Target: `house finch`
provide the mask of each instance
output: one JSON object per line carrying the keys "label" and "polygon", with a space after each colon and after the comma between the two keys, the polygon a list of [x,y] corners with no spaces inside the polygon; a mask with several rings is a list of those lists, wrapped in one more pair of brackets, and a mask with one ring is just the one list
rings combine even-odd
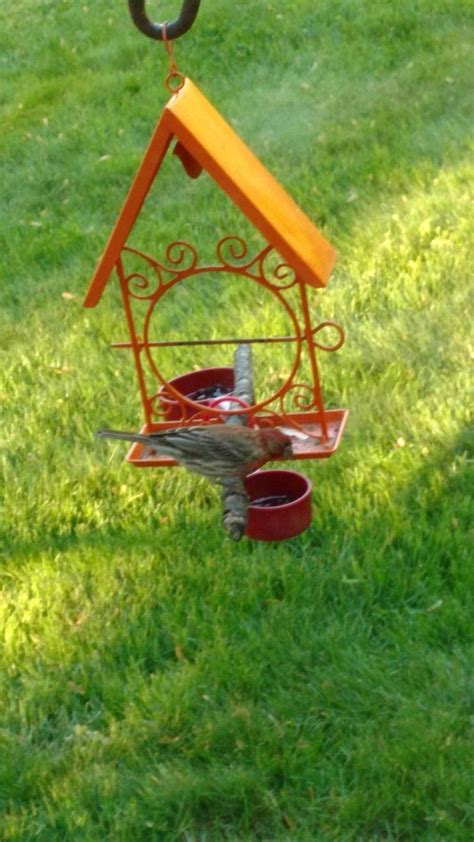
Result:
{"label": "house finch", "polygon": [[291,458],[293,454],[290,437],[275,428],[256,429],[244,426],[218,423],[211,425],[179,428],[145,434],[139,434],[109,430],[98,430],[98,436],[124,440],[141,443],[161,455],[171,457],[190,471],[203,476],[212,482],[223,485],[230,481],[242,479],[262,466],[266,462],[279,457]]}

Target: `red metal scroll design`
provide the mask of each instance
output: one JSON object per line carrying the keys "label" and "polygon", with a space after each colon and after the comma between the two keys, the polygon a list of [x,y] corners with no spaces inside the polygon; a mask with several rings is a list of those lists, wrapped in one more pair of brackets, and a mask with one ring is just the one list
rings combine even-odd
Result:
{"label": "red metal scroll design", "polygon": [[[317,412],[323,441],[327,438],[325,414],[316,358],[316,349],[332,352],[340,348],[344,341],[343,329],[334,322],[326,321],[312,326],[305,284],[299,280],[291,267],[278,260],[271,246],[267,245],[255,255],[249,255],[247,244],[239,236],[226,236],[216,244],[216,262],[210,265],[200,265],[196,248],[183,241],[172,242],[166,249],[164,261],[160,262],[126,245],[121,253],[129,253],[141,259],[145,264],[143,271],[126,273],[122,258],[116,263],[131,342],[114,343],[114,347],[131,348],[133,352],[146,423],[150,424],[158,419],[163,422],[164,410],[161,401],[164,389],[180,408],[180,419],[177,424],[191,423],[203,418],[203,407],[180,393],[167,380],[157,366],[150,349],[173,346],[284,342],[294,344],[294,357],[286,380],[268,397],[255,403],[250,409],[234,406],[230,409],[223,409],[221,405],[206,407],[205,415],[209,422],[230,414],[276,414],[286,423],[295,425],[291,418],[291,410]],[[273,294],[287,314],[293,331],[290,336],[262,337],[224,337],[220,339],[176,340],[160,340],[149,337],[152,315],[161,298],[176,284],[190,277],[210,272],[224,272],[243,276],[260,284]],[[301,383],[296,380],[304,345],[309,360],[312,383]],[[134,300],[147,305],[141,331],[136,328],[133,311]],[[159,390],[149,394],[146,387],[144,359],[160,386]],[[337,340],[332,344],[325,344],[319,340],[319,332],[326,328],[336,330]],[[297,289],[300,314],[286,295],[287,291]]]}

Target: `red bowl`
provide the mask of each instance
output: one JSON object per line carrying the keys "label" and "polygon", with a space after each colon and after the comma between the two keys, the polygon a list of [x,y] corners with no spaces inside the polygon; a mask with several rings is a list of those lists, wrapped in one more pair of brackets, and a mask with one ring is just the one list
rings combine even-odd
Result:
{"label": "red bowl", "polygon": [[[300,473],[284,470],[265,470],[256,472],[246,477],[245,486],[250,499],[247,527],[245,533],[249,537],[259,540],[270,541],[284,540],[297,535],[310,525],[312,516],[311,507],[311,499],[312,487],[310,481]],[[290,501],[275,505],[254,505],[252,501],[262,500],[262,498],[278,498],[287,496]]]}
{"label": "red bowl", "polygon": [[[220,385],[231,391],[234,385],[234,372],[232,367],[202,369],[186,373],[168,381],[177,391],[185,397],[191,395],[199,390],[211,388]],[[165,385],[158,392],[160,404],[165,412],[165,421],[181,420],[182,416],[182,407],[167,390]],[[184,418],[190,418],[194,413],[193,407],[183,404]],[[197,401],[198,405],[208,406],[216,397]]]}

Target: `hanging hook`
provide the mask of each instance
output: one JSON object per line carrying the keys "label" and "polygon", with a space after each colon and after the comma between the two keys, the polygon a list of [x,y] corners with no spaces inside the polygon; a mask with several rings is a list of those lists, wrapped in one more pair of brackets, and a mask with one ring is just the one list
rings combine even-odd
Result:
{"label": "hanging hook", "polygon": [[[181,11],[179,15],[174,21],[167,23],[166,30],[166,35],[169,40],[173,40],[178,38],[189,30],[194,22],[198,12],[201,0],[183,0]],[[163,24],[151,22],[146,15],[145,6],[145,0],[128,0],[129,11],[133,21],[137,28],[145,35],[155,40],[163,40]]]}

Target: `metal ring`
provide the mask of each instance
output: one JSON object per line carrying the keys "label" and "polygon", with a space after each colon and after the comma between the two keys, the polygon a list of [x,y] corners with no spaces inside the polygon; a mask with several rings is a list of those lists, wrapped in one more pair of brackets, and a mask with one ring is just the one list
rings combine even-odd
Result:
{"label": "metal ring", "polygon": [[[179,16],[172,22],[167,24],[166,30],[166,34],[169,40],[174,40],[178,38],[189,30],[193,24],[198,12],[201,0],[183,0],[182,7]],[[145,9],[145,0],[128,0],[129,11],[135,25],[142,33],[148,37],[155,40],[163,40],[163,24],[151,22],[147,16]]]}
{"label": "metal ring", "polygon": [[[179,70],[173,69],[166,75],[164,83],[166,88],[173,94],[177,93],[184,86],[186,78]],[[173,84],[173,79],[177,79],[177,84]]]}

